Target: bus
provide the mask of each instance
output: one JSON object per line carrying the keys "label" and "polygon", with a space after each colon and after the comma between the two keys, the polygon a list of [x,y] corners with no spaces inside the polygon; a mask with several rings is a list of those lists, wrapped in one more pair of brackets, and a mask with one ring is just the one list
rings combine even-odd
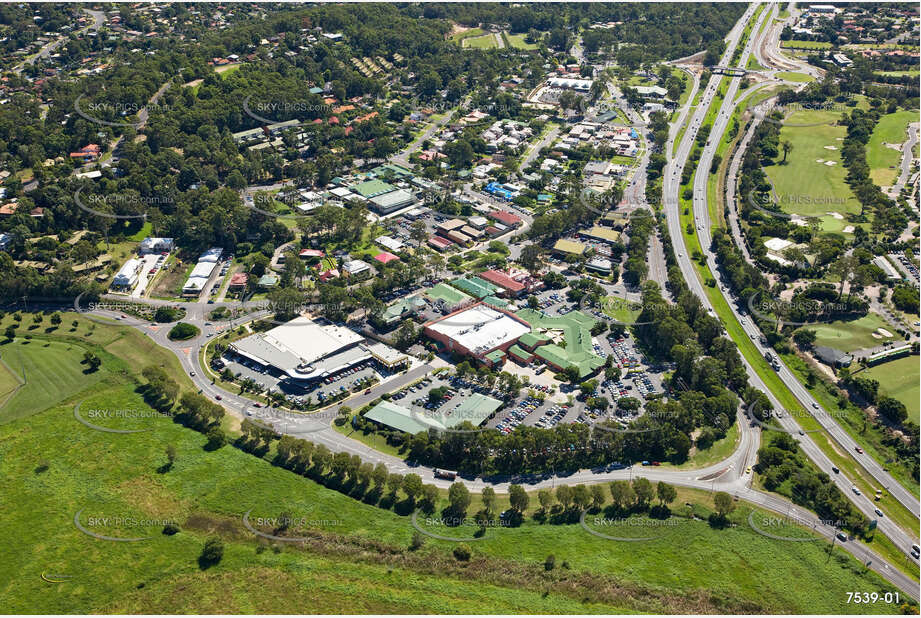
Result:
{"label": "bus", "polygon": [[450,480],[455,480],[457,476],[457,472],[453,471],[435,468],[433,472],[435,477]]}

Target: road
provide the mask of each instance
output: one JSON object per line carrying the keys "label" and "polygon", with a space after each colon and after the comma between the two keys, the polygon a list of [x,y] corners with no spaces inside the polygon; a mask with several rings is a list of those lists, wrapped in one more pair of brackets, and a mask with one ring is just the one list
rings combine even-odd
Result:
{"label": "road", "polygon": [[525,170],[540,154],[541,150],[550,145],[556,140],[560,132],[560,126],[556,125],[529,148],[519,165],[519,171]]}
{"label": "road", "polygon": [[26,65],[32,65],[39,59],[47,57],[54,51],[68,40],[71,34],[77,36],[82,34],[91,29],[98,31],[106,19],[103,11],[99,11],[87,9],[82,9],[86,12],[93,18],[93,22],[85,27],[73,33],[67,34],[47,43],[35,54],[13,68],[13,72],[20,75]]}
{"label": "road", "polygon": [[[725,461],[694,471],[649,467],[607,471],[583,470],[564,477],[552,475],[495,479],[464,479],[464,483],[473,490],[489,485],[501,492],[507,492],[509,483],[520,482],[533,489],[583,482],[597,483],[630,478],[634,475],[700,489],[725,491],[783,515],[791,514],[805,521],[815,521],[815,515],[788,502],[779,496],[751,489],[747,468],[755,463],[761,433],[739,414],[740,445]],[[142,331],[156,343],[175,352],[187,373],[196,373],[191,378],[207,397],[221,403],[234,416],[246,418],[245,410],[252,412],[251,401],[213,385],[200,365],[198,351],[210,336],[224,328],[203,324],[211,306],[186,302],[187,316],[184,321],[195,323],[204,332],[192,341],[171,343],[166,336],[168,326],[131,321],[125,322]],[[447,487],[451,482],[434,478],[432,468],[412,466],[397,458],[377,451],[334,430],[330,425],[329,411],[312,415],[285,415],[282,419],[261,411],[264,420],[275,423],[280,430],[325,445],[334,451],[360,455],[363,460],[373,463],[382,462],[395,472],[415,471],[425,482]],[[720,80],[715,75],[708,84],[701,104],[690,121],[691,125],[677,149],[675,159],[667,165],[665,180],[666,212],[672,239],[680,239],[681,233],[677,204],[681,169],[686,162],[698,128]],[[917,583],[855,540],[841,545],[892,583],[913,596],[917,596]],[[422,366],[353,398],[346,403],[354,408],[425,374],[430,367]],[[680,266],[690,287],[709,305],[700,282],[679,241],[677,248]],[[894,540],[899,548],[905,550],[914,540],[884,518],[879,525],[881,531]],[[802,450],[824,470],[830,469],[830,462],[807,436],[800,437]],[[730,58],[754,7],[750,7],[732,30],[726,52]],[[727,96],[713,129],[716,136],[726,129],[733,96]],[[864,496],[858,500],[849,494],[849,482],[841,475],[833,475],[837,484],[864,511],[873,504]],[[753,386],[770,393],[750,366],[746,364]],[[708,169],[715,148],[706,148],[700,163],[702,169]],[[787,415],[780,422],[791,432],[797,429],[796,422]],[[819,526],[816,530],[830,536],[835,532],[832,528]],[[743,64],[747,60],[751,45],[750,40],[742,57]],[[697,210],[699,188],[695,182],[695,214]],[[705,217],[705,235],[709,239],[709,220]],[[687,115],[687,106],[680,118]],[[670,143],[677,129],[673,128]],[[705,180],[702,195],[706,195]]]}
{"label": "road", "polygon": [[456,110],[452,109],[444,112],[438,120],[430,124],[428,128],[404,149],[390,157],[391,162],[406,166],[410,165],[409,160],[410,156],[421,147],[422,143],[430,138],[439,130],[448,123]]}
{"label": "road", "polygon": [[[684,245],[679,210],[679,195],[681,174],[709,106],[715,97],[721,77],[715,74],[711,79],[683,137],[675,152],[674,160],[667,165],[663,190],[669,231],[676,249],[678,264],[689,287],[712,312],[713,308]],[[817,464],[820,469],[828,473],[839,488],[869,519],[876,519],[874,502],[865,496],[854,496],[851,491],[852,484],[845,475],[831,473],[832,462],[807,434],[800,437],[799,442],[804,453]],[[695,218],[699,226],[700,243],[711,272],[717,273],[715,256],[710,249],[710,223],[707,205],[707,172],[695,175],[693,205]],[[729,89],[712,127],[711,136],[703,150],[698,165],[699,170],[708,170],[720,140],[727,127],[735,104],[734,99],[741,77],[731,78]],[[863,456],[859,462],[881,483],[896,499],[917,516],[919,502],[869,457]],[[824,412],[786,366],[782,364],[779,376],[806,409]],[[813,414],[826,431],[849,453],[853,453],[856,444],[829,414]],[[878,529],[895,542],[899,549],[906,552],[917,539],[886,518],[880,518]],[[761,334],[757,327],[741,315],[727,289],[720,289],[735,318],[756,345]],[[752,385],[766,393],[777,410],[784,410],[782,406],[744,356],[743,360]],[[780,420],[783,427],[795,435],[800,428],[789,413]],[[741,31],[735,29],[724,57],[724,62],[731,59]],[[738,66],[745,66],[752,47],[752,40],[748,39]]]}

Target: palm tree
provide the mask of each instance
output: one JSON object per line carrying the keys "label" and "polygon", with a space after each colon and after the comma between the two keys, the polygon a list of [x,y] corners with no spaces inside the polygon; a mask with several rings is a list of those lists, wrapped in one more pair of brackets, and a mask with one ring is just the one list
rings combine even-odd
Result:
{"label": "palm tree", "polygon": [[786,163],[787,155],[793,151],[793,146],[791,142],[787,140],[783,140],[781,143],[781,147],[783,151],[783,158],[782,163]]}

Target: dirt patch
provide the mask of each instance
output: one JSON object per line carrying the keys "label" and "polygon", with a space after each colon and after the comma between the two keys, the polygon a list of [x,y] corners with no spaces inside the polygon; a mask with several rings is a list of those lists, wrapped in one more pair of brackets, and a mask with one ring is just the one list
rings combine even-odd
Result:
{"label": "dirt patch", "polygon": [[144,476],[129,479],[115,487],[122,499],[138,511],[150,516],[163,519],[177,519],[185,508],[185,504],[177,501],[177,497],[160,484],[158,480],[149,476]]}

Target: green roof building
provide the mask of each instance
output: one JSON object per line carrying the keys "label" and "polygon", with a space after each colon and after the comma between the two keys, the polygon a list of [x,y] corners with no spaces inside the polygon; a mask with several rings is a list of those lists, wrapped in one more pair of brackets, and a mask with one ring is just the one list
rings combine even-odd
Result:
{"label": "green roof building", "polygon": [[478,277],[475,276],[468,279],[464,278],[456,279],[450,282],[451,285],[462,290],[472,296],[478,299],[482,299],[488,296],[495,296],[500,289],[496,286]]}
{"label": "green roof building", "polygon": [[468,301],[473,300],[472,297],[459,290],[444,283],[439,283],[425,292],[425,296],[434,301],[442,301],[450,306],[456,305]]}
{"label": "green roof building", "polygon": [[468,420],[474,427],[478,426],[502,405],[500,401],[480,394],[475,393],[455,404],[453,400],[443,405],[439,410],[433,411],[426,410],[414,411],[389,401],[381,401],[365,414],[365,418],[387,427],[412,434],[432,429],[439,430],[451,429]]}
{"label": "green roof building", "polygon": [[372,179],[350,186],[349,189],[363,197],[368,199],[394,191],[397,188],[379,179]]}

